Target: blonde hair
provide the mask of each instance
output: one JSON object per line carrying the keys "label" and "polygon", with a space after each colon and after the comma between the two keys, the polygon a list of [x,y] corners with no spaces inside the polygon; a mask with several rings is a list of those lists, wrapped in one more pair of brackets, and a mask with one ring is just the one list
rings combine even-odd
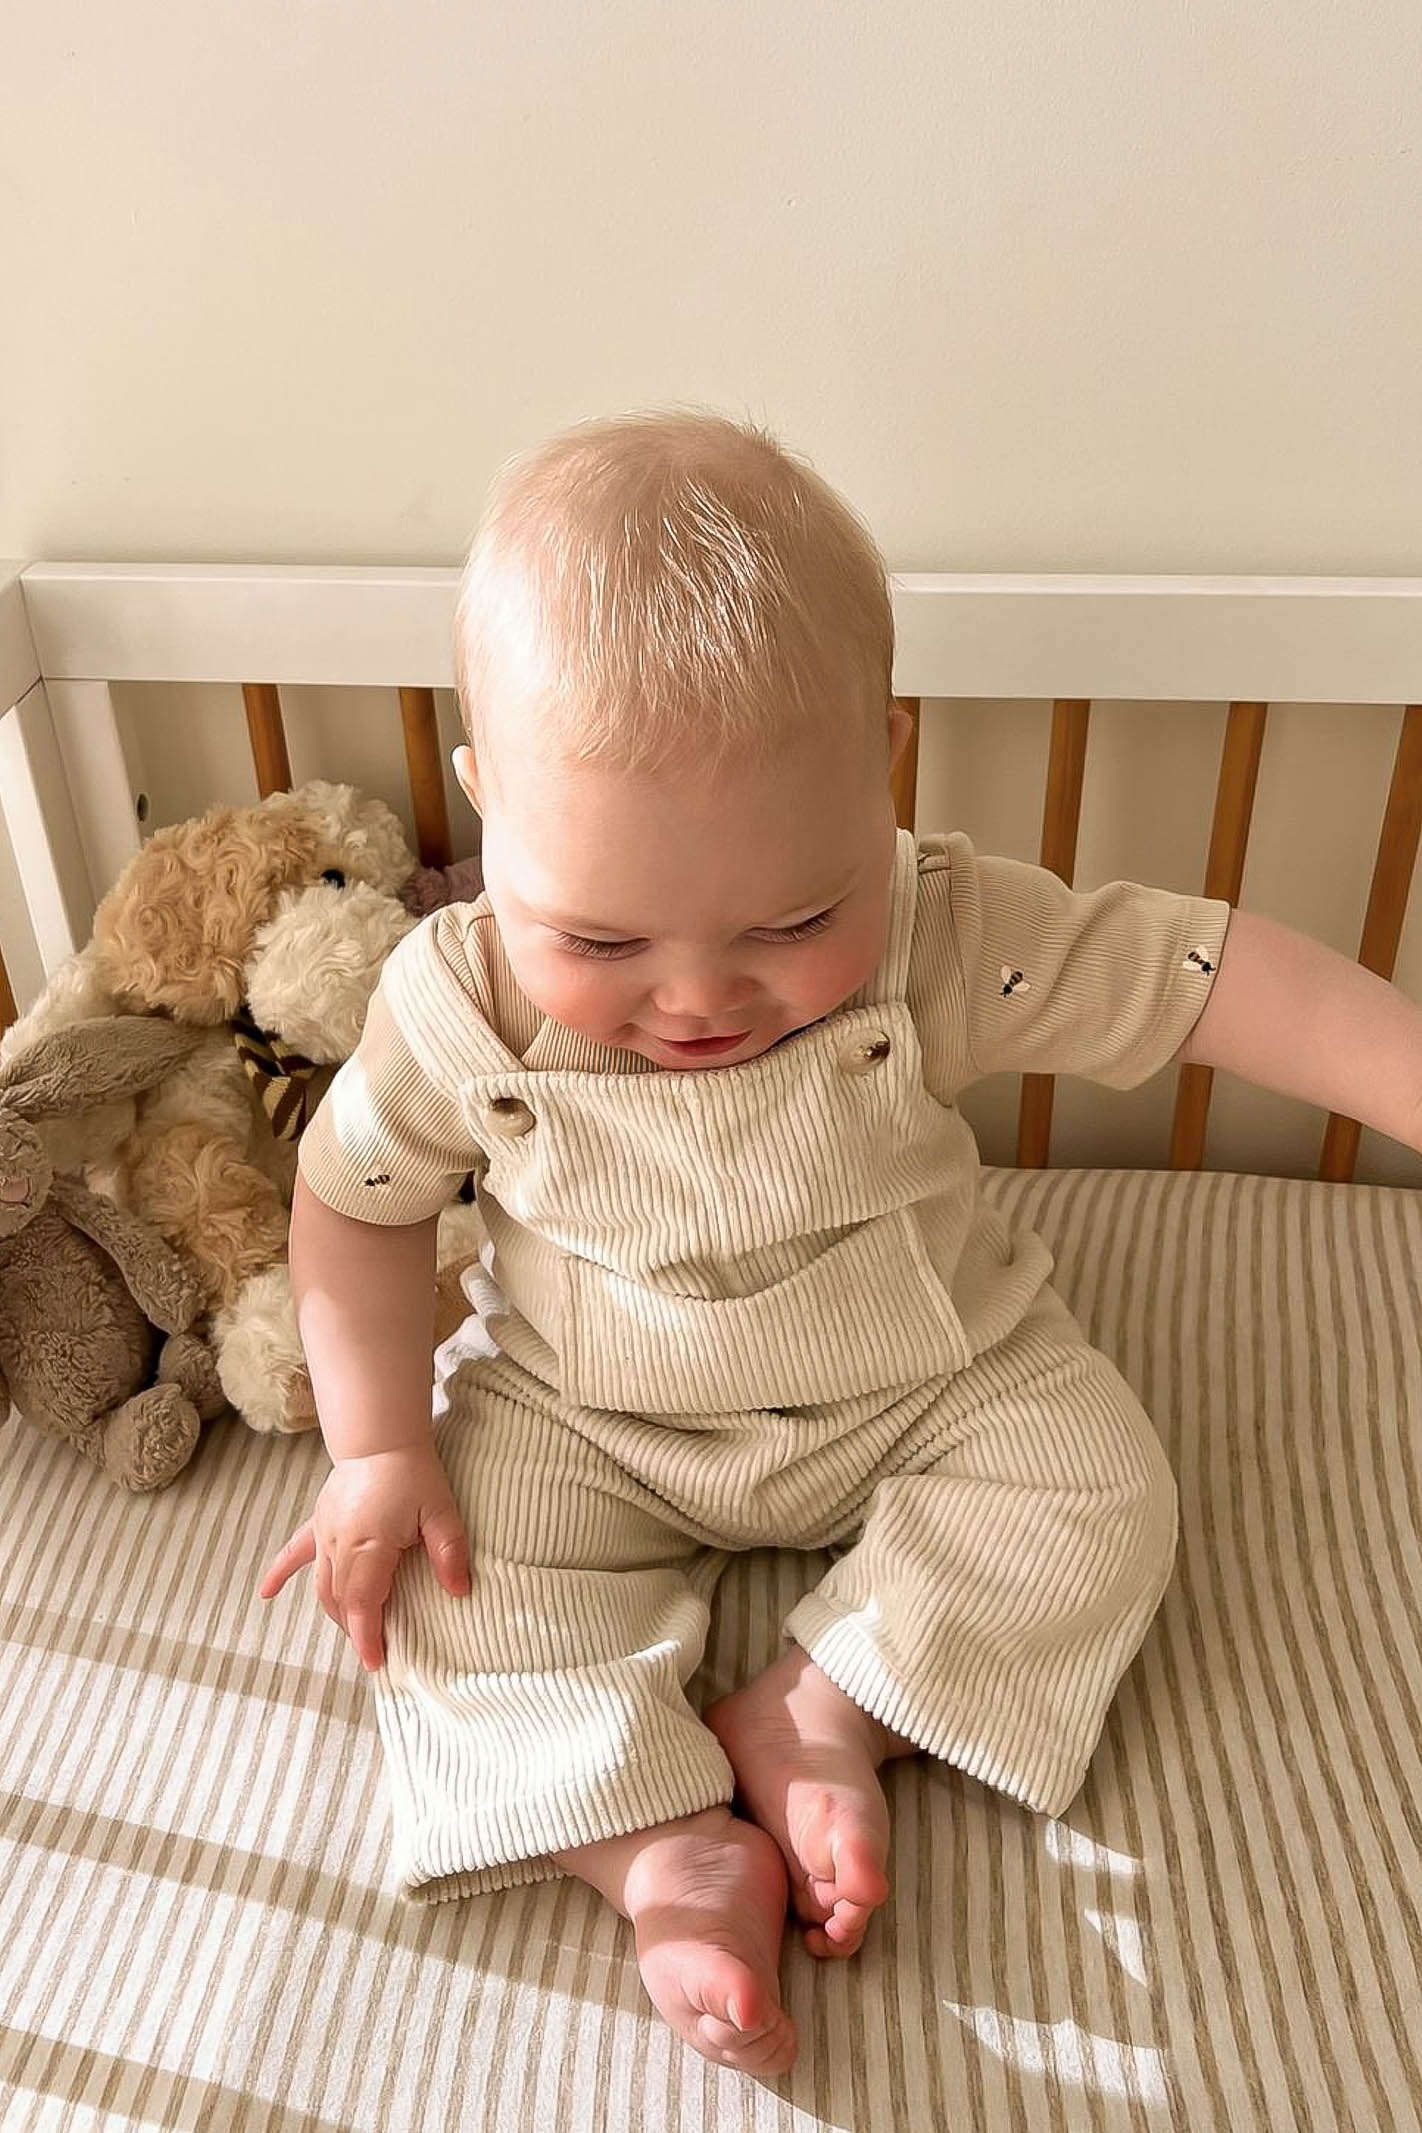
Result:
{"label": "blonde hair", "polygon": [[506,730],[508,712],[532,719],[571,758],[642,772],[739,758],[761,763],[791,739],[838,724],[887,737],[894,624],[885,567],[872,535],[851,508],[807,463],[785,450],[765,429],[706,410],[671,407],[582,422],[504,463],[494,478],[462,577],[456,614],[456,666],[463,717],[481,769],[488,766],[490,729]]}

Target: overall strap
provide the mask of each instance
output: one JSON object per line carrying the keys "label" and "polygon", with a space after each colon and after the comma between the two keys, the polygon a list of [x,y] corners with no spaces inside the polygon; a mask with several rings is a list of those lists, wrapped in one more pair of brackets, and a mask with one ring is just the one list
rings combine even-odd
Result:
{"label": "overall strap", "polygon": [[872,975],[846,1005],[866,1005],[905,1001],[915,919],[918,878],[918,851],[914,833],[901,828],[897,831],[888,930],[884,954]]}
{"label": "overall strap", "polygon": [[426,918],[398,944],[383,966],[381,982],[392,1011],[413,1054],[436,1085],[454,1094],[469,1075],[522,1071],[522,1062],[501,1040],[469,998],[452,985],[434,947],[433,929],[441,914],[435,913]]}

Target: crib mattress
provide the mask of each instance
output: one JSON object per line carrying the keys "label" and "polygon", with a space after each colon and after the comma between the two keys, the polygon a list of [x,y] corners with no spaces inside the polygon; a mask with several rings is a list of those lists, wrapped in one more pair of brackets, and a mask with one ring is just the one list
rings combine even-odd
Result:
{"label": "crib mattress", "polygon": [[[1422,2121],[1418,2063],[1422,1879],[1422,1373],[1415,1302],[1422,1194],[1220,1174],[986,1172],[987,1196],[1055,1251],[1054,1283],[1154,1416],[1180,1481],[1182,1533],[1173,1585],[1115,1704],[1084,1790],[1060,1819],[1034,1817],[947,1768],[904,1762],[890,1769],[894,1893],[855,1962],[821,1965],[788,1933],[782,1978],[803,2047],[791,2073],[767,2082],[715,2069],[682,2047],[644,2002],[625,1923],[571,1879],[438,1906],[403,1900],[389,1873],[387,1788],[367,1681],[303,1575],[268,1607],[254,1593],[263,1564],[307,1512],[327,1467],[319,1438],[260,1439],[233,1421],[214,1426],[179,1484],[148,1498],[126,1498],[64,1448],[5,1424],[0,1492],[0,2092],[3,2129],[191,2128],[207,2133],[646,2128],[752,2133],[958,2128],[985,2132],[1417,2127]],[[723,1583],[698,1693],[720,1693],[775,1653],[780,1620],[827,1559],[760,1553],[737,1560]]]}

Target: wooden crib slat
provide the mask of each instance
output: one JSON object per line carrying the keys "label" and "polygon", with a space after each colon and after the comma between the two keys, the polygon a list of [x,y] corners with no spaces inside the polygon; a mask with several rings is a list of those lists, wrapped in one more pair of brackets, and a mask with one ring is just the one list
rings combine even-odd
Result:
{"label": "wooden crib slat", "polygon": [[[1365,968],[1390,981],[1406,913],[1422,827],[1422,703],[1405,706],[1380,837],[1358,959]],[[1359,1122],[1331,1113],[1325,1132],[1318,1173],[1320,1181],[1352,1182],[1361,1136]]]}
{"label": "wooden crib slat", "polygon": [[[1238,905],[1269,706],[1261,702],[1235,702],[1229,706],[1202,894]],[[1170,1168],[1196,1170],[1202,1167],[1214,1069],[1198,1063],[1188,1063],[1180,1070],[1172,1129]]]}
{"label": "wooden crib slat", "polygon": [[434,691],[426,687],[400,688],[398,692],[402,717],[409,788],[421,862],[426,866],[443,867],[451,863],[452,855]]}
{"label": "wooden crib slat", "polygon": [[17,1007],[3,958],[0,954],[0,1033],[8,1028],[17,1018]]}
{"label": "wooden crib slat", "polygon": [[[1078,839],[1090,710],[1089,700],[1059,700],[1054,704],[1044,807],[1040,863],[1057,874],[1069,887],[1073,883]],[[1016,1161],[1019,1167],[1045,1167],[1049,1158],[1055,1076],[1028,1073],[1022,1076]]]}
{"label": "wooden crib slat", "polygon": [[891,776],[891,787],[897,823],[900,828],[913,831],[916,825],[916,810],[918,753],[921,701],[919,697],[895,697],[894,702],[909,715],[913,725],[910,736]]}
{"label": "wooden crib slat", "polygon": [[289,789],[292,781],[278,689],[274,684],[242,684],[252,756],[260,798],[264,799],[273,792]]}

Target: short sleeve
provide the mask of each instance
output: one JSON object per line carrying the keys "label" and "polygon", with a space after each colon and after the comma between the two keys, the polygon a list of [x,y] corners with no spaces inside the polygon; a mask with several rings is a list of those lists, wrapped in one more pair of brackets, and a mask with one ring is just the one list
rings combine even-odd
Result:
{"label": "short sleeve", "polygon": [[1204,1007],[1221,962],[1231,909],[1228,902],[1120,880],[1086,892],[1069,889],[1053,871],[1014,859],[978,854],[962,832],[941,839],[946,865],[949,920],[961,979],[965,1053],[969,1079],[1004,1071],[1072,1074],[1123,1090],[1137,1086],[1168,1064],[1188,1036]]}
{"label": "short sleeve", "polygon": [[[402,941],[382,970],[355,1053],[340,1068],[298,1145],[298,1169],[309,1190],[336,1212],[381,1225],[411,1224],[428,1218],[455,1199],[467,1175],[483,1176],[487,1157],[464,1121],[453,1076],[435,1064],[448,1056],[461,1014],[477,1011],[444,982],[431,919]],[[441,1007],[435,1041],[408,1025],[409,1000],[433,992],[428,980],[433,972]]]}

